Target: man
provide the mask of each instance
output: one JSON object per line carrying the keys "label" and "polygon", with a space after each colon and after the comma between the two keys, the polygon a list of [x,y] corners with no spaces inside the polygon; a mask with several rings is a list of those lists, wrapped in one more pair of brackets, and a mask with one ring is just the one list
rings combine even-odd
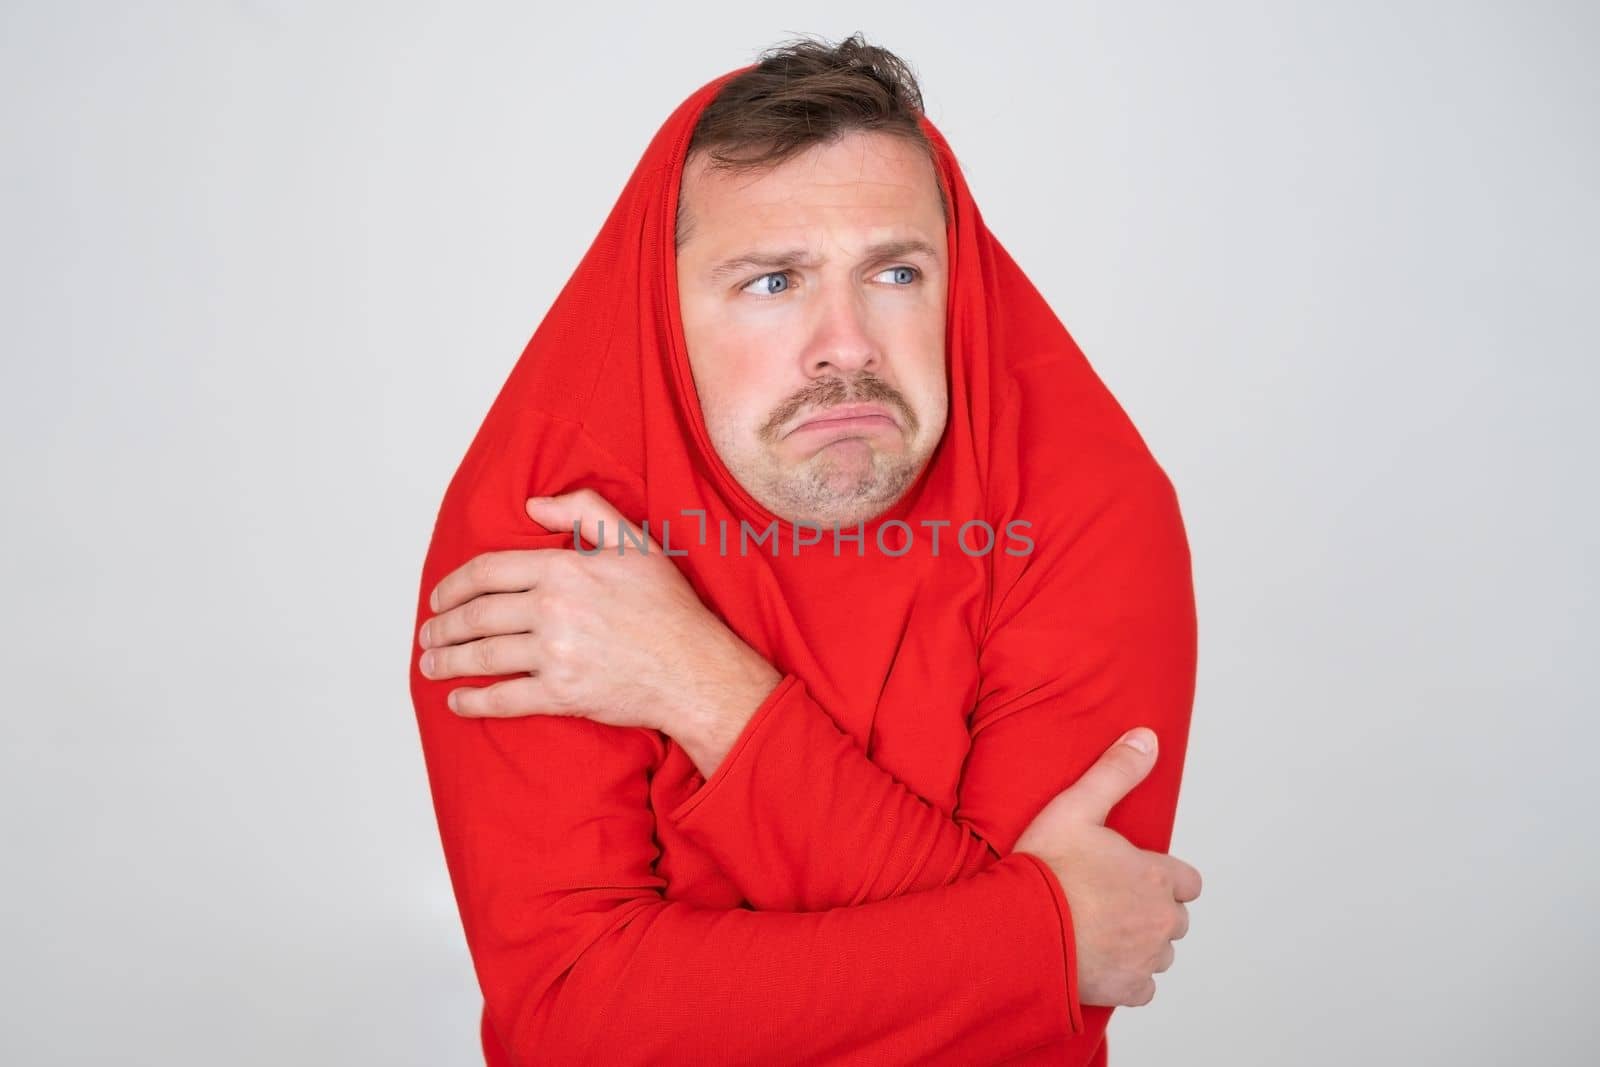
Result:
{"label": "man", "polygon": [[481,1034],[488,1063],[1104,1063],[1111,1007],[1148,1003],[1201,886],[1197,871],[1167,854],[1194,690],[1195,624],[1187,545],[1171,484],[1058,321],[987,229],[903,62],[853,37],[835,46],[801,40],[701,87],[663,124],[596,240],[510,375],[447,492],[423,574],[412,685],[442,840],[485,1003]]}

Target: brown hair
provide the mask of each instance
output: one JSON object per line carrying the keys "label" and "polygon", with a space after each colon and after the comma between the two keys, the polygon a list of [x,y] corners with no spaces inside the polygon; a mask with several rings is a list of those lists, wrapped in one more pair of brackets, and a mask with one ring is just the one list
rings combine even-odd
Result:
{"label": "brown hair", "polygon": [[[686,155],[704,153],[710,169],[740,171],[768,169],[815,145],[829,143],[854,130],[879,131],[908,139],[920,147],[934,164],[934,151],[917,122],[925,105],[912,67],[895,54],[866,42],[859,31],[834,45],[810,36],[798,36],[764,50],[753,69],[731,79],[704,109],[691,136]],[[689,231],[682,208],[683,198],[680,184],[675,243],[681,247]],[[941,208],[948,220],[948,207],[939,188]]]}

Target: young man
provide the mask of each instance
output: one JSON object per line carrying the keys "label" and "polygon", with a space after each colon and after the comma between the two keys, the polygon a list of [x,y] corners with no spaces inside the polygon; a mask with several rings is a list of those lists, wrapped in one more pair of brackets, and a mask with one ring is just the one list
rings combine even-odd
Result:
{"label": "young man", "polygon": [[1167,854],[1195,685],[1195,618],[1187,543],[1171,483],[1053,314],[987,229],[903,62],[853,37],[836,46],[801,40],[701,87],[663,124],[596,240],[503,387],[446,494],[423,573],[412,686],[443,844],[485,1003],[482,1037],[488,1063],[1105,1063],[1110,1009],[1149,1002],[1201,886],[1197,871]]}

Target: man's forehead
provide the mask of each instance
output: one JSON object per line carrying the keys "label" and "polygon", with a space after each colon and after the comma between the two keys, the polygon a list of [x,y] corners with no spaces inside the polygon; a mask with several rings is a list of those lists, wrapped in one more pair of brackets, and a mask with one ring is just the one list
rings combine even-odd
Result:
{"label": "man's forehead", "polygon": [[914,191],[902,183],[872,183],[862,180],[852,181],[849,187],[827,187],[743,189],[749,177],[739,176],[735,185],[688,193],[684,206],[692,221],[688,236],[704,234],[699,254],[721,261],[740,256],[776,259],[786,255],[796,260],[813,262],[839,255],[938,255],[946,240],[944,219],[930,173],[928,189]]}
{"label": "man's forehead", "polygon": [[879,201],[890,202],[906,198],[908,193],[938,196],[938,180],[929,154],[901,137],[880,133],[859,133],[799,150],[795,155],[767,166],[717,166],[706,150],[691,152],[682,174],[682,194],[703,207],[725,206],[754,211],[802,196],[819,204],[834,203],[841,205]]}

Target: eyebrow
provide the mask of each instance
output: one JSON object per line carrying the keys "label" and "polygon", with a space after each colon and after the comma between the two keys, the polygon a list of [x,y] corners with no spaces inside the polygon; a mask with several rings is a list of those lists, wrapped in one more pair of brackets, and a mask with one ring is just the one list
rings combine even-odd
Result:
{"label": "eyebrow", "polygon": [[[752,269],[778,270],[799,267],[814,267],[817,263],[808,257],[807,249],[793,248],[782,250],[750,250],[720,262],[709,269],[707,276],[711,281],[719,281]],[[906,238],[880,242],[869,247],[866,252],[866,259],[877,261],[919,255],[937,260],[937,250],[928,242],[920,238]]]}

